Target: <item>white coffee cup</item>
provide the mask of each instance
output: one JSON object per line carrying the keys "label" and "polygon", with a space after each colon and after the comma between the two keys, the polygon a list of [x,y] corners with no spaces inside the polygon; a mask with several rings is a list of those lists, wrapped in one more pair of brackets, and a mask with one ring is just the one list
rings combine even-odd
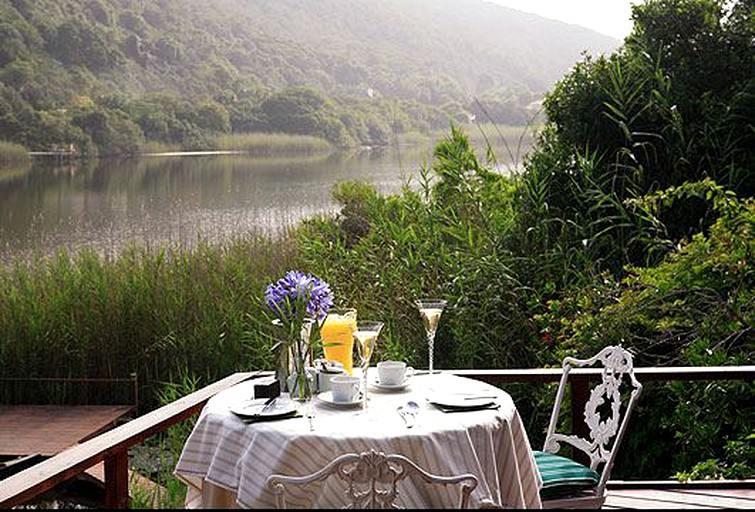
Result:
{"label": "white coffee cup", "polygon": [[348,403],[353,402],[357,399],[360,388],[360,381],[357,377],[345,375],[338,375],[330,379],[330,385],[334,402],[339,403]]}
{"label": "white coffee cup", "polygon": [[403,361],[382,361],[377,364],[378,374],[378,381],[380,385],[393,386],[403,384],[405,380],[413,375],[414,371],[413,367],[409,366]]}
{"label": "white coffee cup", "polygon": [[327,392],[332,390],[330,380],[336,376],[347,375],[346,371],[340,362],[332,361],[327,361],[323,359],[315,361],[317,368],[317,390],[321,393]]}

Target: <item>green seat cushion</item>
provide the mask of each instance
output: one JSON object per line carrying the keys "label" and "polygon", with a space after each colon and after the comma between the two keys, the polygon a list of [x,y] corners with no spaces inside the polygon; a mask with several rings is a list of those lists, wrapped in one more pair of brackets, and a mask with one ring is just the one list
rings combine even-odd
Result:
{"label": "green seat cushion", "polygon": [[544,485],[541,490],[541,498],[548,499],[559,497],[596,486],[600,478],[598,472],[588,467],[564,457],[540,451],[533,451],[534,457]]}

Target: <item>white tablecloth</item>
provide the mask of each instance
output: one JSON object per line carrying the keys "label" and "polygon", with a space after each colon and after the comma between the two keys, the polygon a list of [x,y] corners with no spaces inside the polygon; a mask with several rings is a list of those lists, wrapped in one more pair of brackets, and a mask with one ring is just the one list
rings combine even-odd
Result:
{"label": "white tablecloth", "polygon": [[[358,409],[335,408],[317,401],[314,431],[310,431],[308,418],[302,417],[247,424],[229,411],[232,406],[253,397],[254,381],[245,382],[219,393],[208,401],[186,443],[174,473],[188,484],[186,508],[275,508],[274,496],[264,488],[267,477],[272,474],[303,475],[316,471],[340,454],[373,449],[387,453],[399,453],[411,459],[426,470],[439,475],[475,474],[480,482],[470,501],[470,506],[476,508],[484,501],[515,508],[540,508],[539,488],[542,484],[524,427],[511,397],[503,391],[476,380],[441,373],[414,376],[405,390],[398,392],[370,391],[369,415],[357,415]],[[427,402],[428,395],[443,392],[470,392],[496,396],[500,409],[452,413],[444,413]],[[458,498],[458,488],[435,486],[431,490],[405,482],[402,505],[408,508],[429,505],[433,508],[456,507]],[[422,406],[415,427],[409,429],[395,410],[411,398]],[[326,501],[328,493],[320,490],[318,506],[341,506]],[[303,507],[311,507],[313,503],[297,503]]]}

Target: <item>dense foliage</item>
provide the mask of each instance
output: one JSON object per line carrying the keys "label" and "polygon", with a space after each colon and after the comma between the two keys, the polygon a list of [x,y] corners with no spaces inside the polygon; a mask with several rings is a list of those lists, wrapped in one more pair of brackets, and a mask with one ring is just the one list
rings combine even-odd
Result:
{"label": "dense foliage", "polygon": [[[271,366],[269,324],[264,313],[264,290],[271,279],[294,267],[318,275],[331,285],[337,302],[357,308],[359,316],[381,318],[386,324],[374,359],[399,358],[421,367],[427,357],[422,325],[412,300],[421,295],[438,295],[449,300],[436,337],[436,366],[485,368],[557,366],[565,355],[589,356],[605,345],[620,343],[635,352],[637,365],[726,365],[751,363],[755,354],[755,203],[752,196],[752,77],[739,67],[752,64],[753,8],[748,0],[737,1],[728,15],[721,3],[710,0],[650,0],[634,8],[635,29],[623,50],[607,58],[586,58],[560,81],[545,101],[549,122],[520,174],[502,175],[470,145],[466,135],[453,126],[418,182],[396,195],[382,196],[365,183],[341,182],[333,193],[342,206],[338,216],[309,219],[290,237],[272,242],[240,240],[191,252],[128,252],[112,262],[86,254],[8,268],[0,274],[0,356],[3,374],[86,374],[105,377],[136,369],[147,388],[190,373],[211,381],[235,370]],[[712,383],[647,383],[613,474],[619,478],[752,476],[755,471],[755,383],[719,381]],[[510,387],[535,446],[542,438],[554,390]],[[698,72],[697,43],[715,41],[708,58],[730,79],[722,83]]]}
{"label": "dense foliage", "polygon": [[391,134],[445,128],[449,119],[485,112],[493,122],[523,125],[531,115],[523,108],[541,98],[543,92],[587,49],[605,51],[615,47],[615,40],[581,29],[564,29],[558,41],[532,44],[538,33],[554,32],[559,22],[527,19],[523,14],[477,0],[387,0],[382,2],[333,0],[327,2],[238,0],[162,0],[156,3],[127,0],[0,0],[0,139],[22,144],[36,151],[75,147],[79,155],[138,153],[147,141],[176,145],[188,150],[215,149],[214,136],[254,132],[303,134],[319,137],[337,146],[386,144]]}
{"label": "dense foliage", "polygon": [[[437,147],[432,172],[437,181],[418,192],[406,190],[399,201],[348,184],[338,191],[344,206],[337,222],[312,223],[301,246],[318,270],[335,282],[350,283],[345,295],[377,312],[390,303],[394,338],[384,347],[398,357],[417,357],[407,350],[403,325],[412,323],[411,297],[430,293],[447,297],[452,305],[439,336],[439,366],[504,367],[523,363],[557,365],[565,355],[589,355],[606,345],[620,343],[634,351],[640,365],[680,365],[747,364],[755,352],[755,249],[753,207],[753,76],[753,15],[751,2],[735,2],[728,14],[719,1],[659,0],[634,8],[635,28],[623,49],[610,57],[585,58],[546,97],[545,108],[549,121],[521,176],[509,181],[486,170],[458,132]],[[723,382],[714,385],[679,383],[648,386],[627,451],[643,455],[621,462],[618,473],[666,478],[673,472],[713,477],[750,475],[755,467],[753,383]],[[704,60],[715,61],[715,74],[728,77],[724,82],[698,70],[697,49],[702,42],[708,45]]]}
{"label": "dense foliage", "polygon": [[[521,246],[539,253],[536,289],[549,290],[547,309],[536,317],[557,361],[566,354],[586,354],[610,343],[621,343],[635,351],[638,364],[667,365],[747,364],[755,349],[752,255],[755,250],[752,197],[755,186],[753,153],[754,85],[755,54],[752,50],[754,9],[751,1],[726,3],[710,0],[652,0],[633,8],[634,28],[623,49],[607,58],[585,59],[548,94],[544,108],[552,124],[545,130],[524,174]],[[752,383],[722,383],[706,385],[670,384],[658,392],[662,397],[644,397],[629,449],[645,455],[631,461],[642,473],[664,461],[674,468],[689,467],[696,459],[706,459],[694,473],[696,477],[751,474],[754,467]]]}

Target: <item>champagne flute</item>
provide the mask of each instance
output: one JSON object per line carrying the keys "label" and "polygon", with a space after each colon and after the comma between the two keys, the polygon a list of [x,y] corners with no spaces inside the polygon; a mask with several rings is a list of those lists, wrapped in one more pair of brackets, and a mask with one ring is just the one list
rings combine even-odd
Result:
{"label": "champagne flute", "polygon": [[376,345],[378,337],[384,325],[383,322],[368,320],[357,320],[356,325],[356,329],[353,333],[360,358],[362,374],[361,379],[361,384],[363,400],[363,413],[367,413],[367,374],[371,357]]}
{"label": "champagne flute", "polygon": [[428,369],[431,375],[433,372],[433,367],[434,345],[435,336],[440,317],[447,303],[444,299],[434,299],[424,298],[414,301],[418,308],[424,324],[428,343],[429,361]]}

